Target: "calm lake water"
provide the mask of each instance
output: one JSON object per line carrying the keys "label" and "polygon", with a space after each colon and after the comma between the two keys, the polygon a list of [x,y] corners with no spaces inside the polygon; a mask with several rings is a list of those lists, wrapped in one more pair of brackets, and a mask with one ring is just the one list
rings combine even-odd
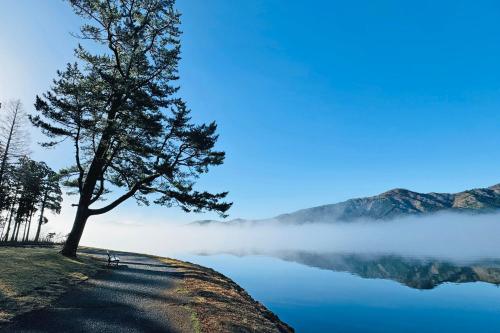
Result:
{"label": "calm lake water", "polygon": [[387,256],[369,256],[299,253],[283,253],[272,256],[258,255],[238,256],[228,254],[212,255],[184,255],[179,258],[213,268],[233,279],[251,294],[299,332],[450,332],[500,332],[500,261],[455,262]]}

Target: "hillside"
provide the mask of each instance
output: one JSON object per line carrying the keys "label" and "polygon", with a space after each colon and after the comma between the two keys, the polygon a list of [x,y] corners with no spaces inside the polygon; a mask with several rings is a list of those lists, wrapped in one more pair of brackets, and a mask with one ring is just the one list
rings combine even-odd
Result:
{"label": "hillside", "polygon": [[[394,189],[375,196],[362,198],[351,199],[343,202],[304,209],[292,213],[280,215],[268,220],[261,221],[275,221],[287,224],[321,223],[342,222],[360,220],[388,220],[398,217],[433,213],[441,211],[479,213],[491,212],[500,208],[500,184],[485,188],[474,189],[456,193],[419,193],[404,189]],[[245,220],[238,219],[223,223],[225,224],[238,224]],[[194,222],[199,225],[208,225],[217,221]]]}
{"label": "hillside", "polygon": [[275,219],[285,223],[305,223],[316,222],[349,221],[360,219],[385,220],[403,216],[431,213],[440,211],[469,212],[490,212],[500,208],[500,184],[488,188],[474,189],[453,194],[445,193],[419,193],[404,189],[394,189],[372,197],[352,199],[344,202],[316,207],[302,210],[289,214],[278,215]]}

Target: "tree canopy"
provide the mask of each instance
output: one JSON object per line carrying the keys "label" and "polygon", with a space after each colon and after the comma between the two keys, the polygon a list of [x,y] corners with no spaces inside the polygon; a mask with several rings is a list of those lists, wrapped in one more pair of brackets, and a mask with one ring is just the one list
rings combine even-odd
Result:
{"label": "tree canopy", "polygon": [[[58,179],[57,174],[44,163],[35,161],[26,156],[22,156],[13,164],[9,164],[4,180],[4,191],[2,191],[2,200],[5,204],[0,213],[3,219],[2,224],[2,235],[1,239],[5,241],[26,241],[30,240],[30,232],[32,219],[36,212],[39,211],[39,223],[36,235],[33,240],[38,241],[40,236],[41,225],[49,221],[43,214],[48,210],[59,215],[61,209],[62,195]],[[23,224],[24,230],[20,239],[19,233]]]}
{"label": "tree canopy", "polygon": [[[199,175],[207,172],[209,167],[223,164],[225,153],[215,149],[217,138],[215,123],[195,124],[191,121],[190,111],[178,94],[178,62],[180,58],[180,15],[174,8],[174,0],[69,0],[76,14],[88,21],[81,28],[79,37],[86,43],[94,44],[93,51],[79,44],[75,51],[77,61],[58,72],[52,88],[41,97],[37,97],[35,106],[38,114],[30,118],[32,123],[43,131],[49,139],[44,145],[53,146],[64,140],[70,140],[74,148],[74,163],[62,171],[66,185],[74,188],[79,197],[74,226],[63,251],[65,255],[74,256],[88,216],[106,213],[132,197],[142,204],[149,204],[151,195],[153,203],[168,206],[177,205],[187,212],[216,211],[223,216],[232,204],[223,201],[228,192],[214,193],[195,190],[194,185]],[[118,189],[122,190],[107,204],[100,203]]]}

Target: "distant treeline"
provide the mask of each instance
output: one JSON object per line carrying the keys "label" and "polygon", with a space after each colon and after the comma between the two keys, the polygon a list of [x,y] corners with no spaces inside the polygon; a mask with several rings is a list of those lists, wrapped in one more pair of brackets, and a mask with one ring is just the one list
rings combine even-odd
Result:
{"label": "distant treeline", "polygon": [[0,242],[38,242],[53,237],[55,233],[51,233],[44,237],[41,236],[41,227],[49,221],[46,215],[48,211],[59,214],[61,209],[62,197],[58,174],[44,163],[32,160],[29,156],[29,142],[27,128],[28,118],[20,101],[16,100],[0,106]]}

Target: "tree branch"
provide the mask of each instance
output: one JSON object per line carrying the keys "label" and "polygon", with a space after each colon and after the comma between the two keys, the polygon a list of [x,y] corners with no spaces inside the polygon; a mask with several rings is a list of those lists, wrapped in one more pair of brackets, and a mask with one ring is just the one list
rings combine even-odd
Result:
{"label": "tree branch", "polygon": [[161,176],[161,174],[154,174],[139,181],[126,193],[108,205],[104,207],[97,209],[89,209],[89,215],[98,215],[106,213],[110,211],[131,197],[140,189],[142,185],[147,184],[151,182],[157,178]]}

